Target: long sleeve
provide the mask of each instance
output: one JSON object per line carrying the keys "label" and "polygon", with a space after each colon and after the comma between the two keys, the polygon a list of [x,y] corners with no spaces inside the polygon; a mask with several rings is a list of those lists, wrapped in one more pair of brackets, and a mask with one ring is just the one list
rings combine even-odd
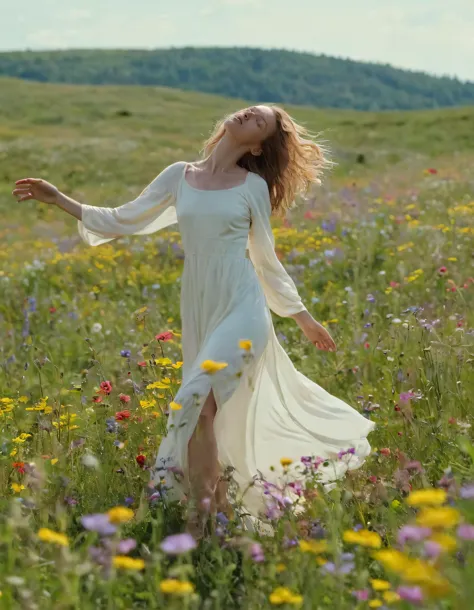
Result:
{"label": "long sleeve", "polygon": [[177,218],[175,205],[177,193],[177,186],[185,166],[185,162],[177,162],[168,166],[160,173],[154,179],[141,193],[137,198],[122,205],[114,208],[100,207],[84,204],[82,206],[82,221],[78,219],[78,231],[83,241],[92,246],[97,246],[125,235],[143,235],[155,232],[177,222]]}
{"label": "long sleeve", "polygon": [[268,186],[265,180],[256,174],[252,174],[252,179],[249,183],[248,198],[250,206],[251,222],[248,244],[250,257],[263,288],[268,305],[273,312],[282,317],[288,317],[293,314],[306,310],[293,281],[277,257],[274,247],[275,243],[270,221],[271,205]]}

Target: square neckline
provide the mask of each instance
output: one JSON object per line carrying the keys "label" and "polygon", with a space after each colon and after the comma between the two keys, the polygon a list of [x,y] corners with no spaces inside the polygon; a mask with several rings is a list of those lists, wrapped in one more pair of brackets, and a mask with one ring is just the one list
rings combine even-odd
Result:
{"label": "square neckline", "polygon": [[184,182],[189,188],[198,192],[210,193],[215,192],[224,192],[233,190],[241,188],[247,184],[248,179],[250,172],[248,169],[244,182],[238,185],[224,189],[200,189],[193,186],[186,180],[186,171],[189,164],[188,162],[185,162],[182,178]]}

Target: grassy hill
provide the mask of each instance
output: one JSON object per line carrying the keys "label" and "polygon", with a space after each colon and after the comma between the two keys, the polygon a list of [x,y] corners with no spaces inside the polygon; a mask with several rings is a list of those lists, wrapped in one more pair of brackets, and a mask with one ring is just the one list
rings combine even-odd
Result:
{"label": "grassy hill", "polygon": [[200,48],[187,47],[181,48],[146,50],[98,50],[92,49],[74,50],[9,52],[0,53],[0,75],[44,82],[87,84],[157,85],[216,94],[231,97],[322,107],[347,108],[364,110],[415,109],[457,106],[474,104],[474,83],[464,83],[454,78],[437,78],[424,73],[397,69],[386,65],[283,50],[264,50],[256,48]]}

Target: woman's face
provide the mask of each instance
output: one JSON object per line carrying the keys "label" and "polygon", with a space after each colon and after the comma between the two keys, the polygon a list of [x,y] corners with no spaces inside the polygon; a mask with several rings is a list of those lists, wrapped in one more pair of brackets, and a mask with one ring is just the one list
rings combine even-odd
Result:
{"label": "woman's face", "polygon": [[226,132],[240,145],[248,145],[251,149],[258,148],[261,143],[269,136],[273,134],[277,126],[276,115],[271,107],[262,105],[248,107],[238,111],[226,119],[224,124]]}

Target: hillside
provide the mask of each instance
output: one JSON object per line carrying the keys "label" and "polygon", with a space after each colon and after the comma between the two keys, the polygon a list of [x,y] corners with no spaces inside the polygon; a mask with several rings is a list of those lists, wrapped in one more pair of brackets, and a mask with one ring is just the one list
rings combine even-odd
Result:
{"label": "hillside", "polygon": [[229,97],[328,108],[340,108],[364,110],[421,109],[468,105],[474,104],[474,83],[467,83],[451,78],[438,78],[423,73],[396,69],[392,66],[282,50],[264,50],[256,48],[187,48],[143,50],[114,49],[110,50],[72,50],[9,52],[0,53],[0,75],[44,82],[100,85],[104,84],[162,86],[211,93]]}

